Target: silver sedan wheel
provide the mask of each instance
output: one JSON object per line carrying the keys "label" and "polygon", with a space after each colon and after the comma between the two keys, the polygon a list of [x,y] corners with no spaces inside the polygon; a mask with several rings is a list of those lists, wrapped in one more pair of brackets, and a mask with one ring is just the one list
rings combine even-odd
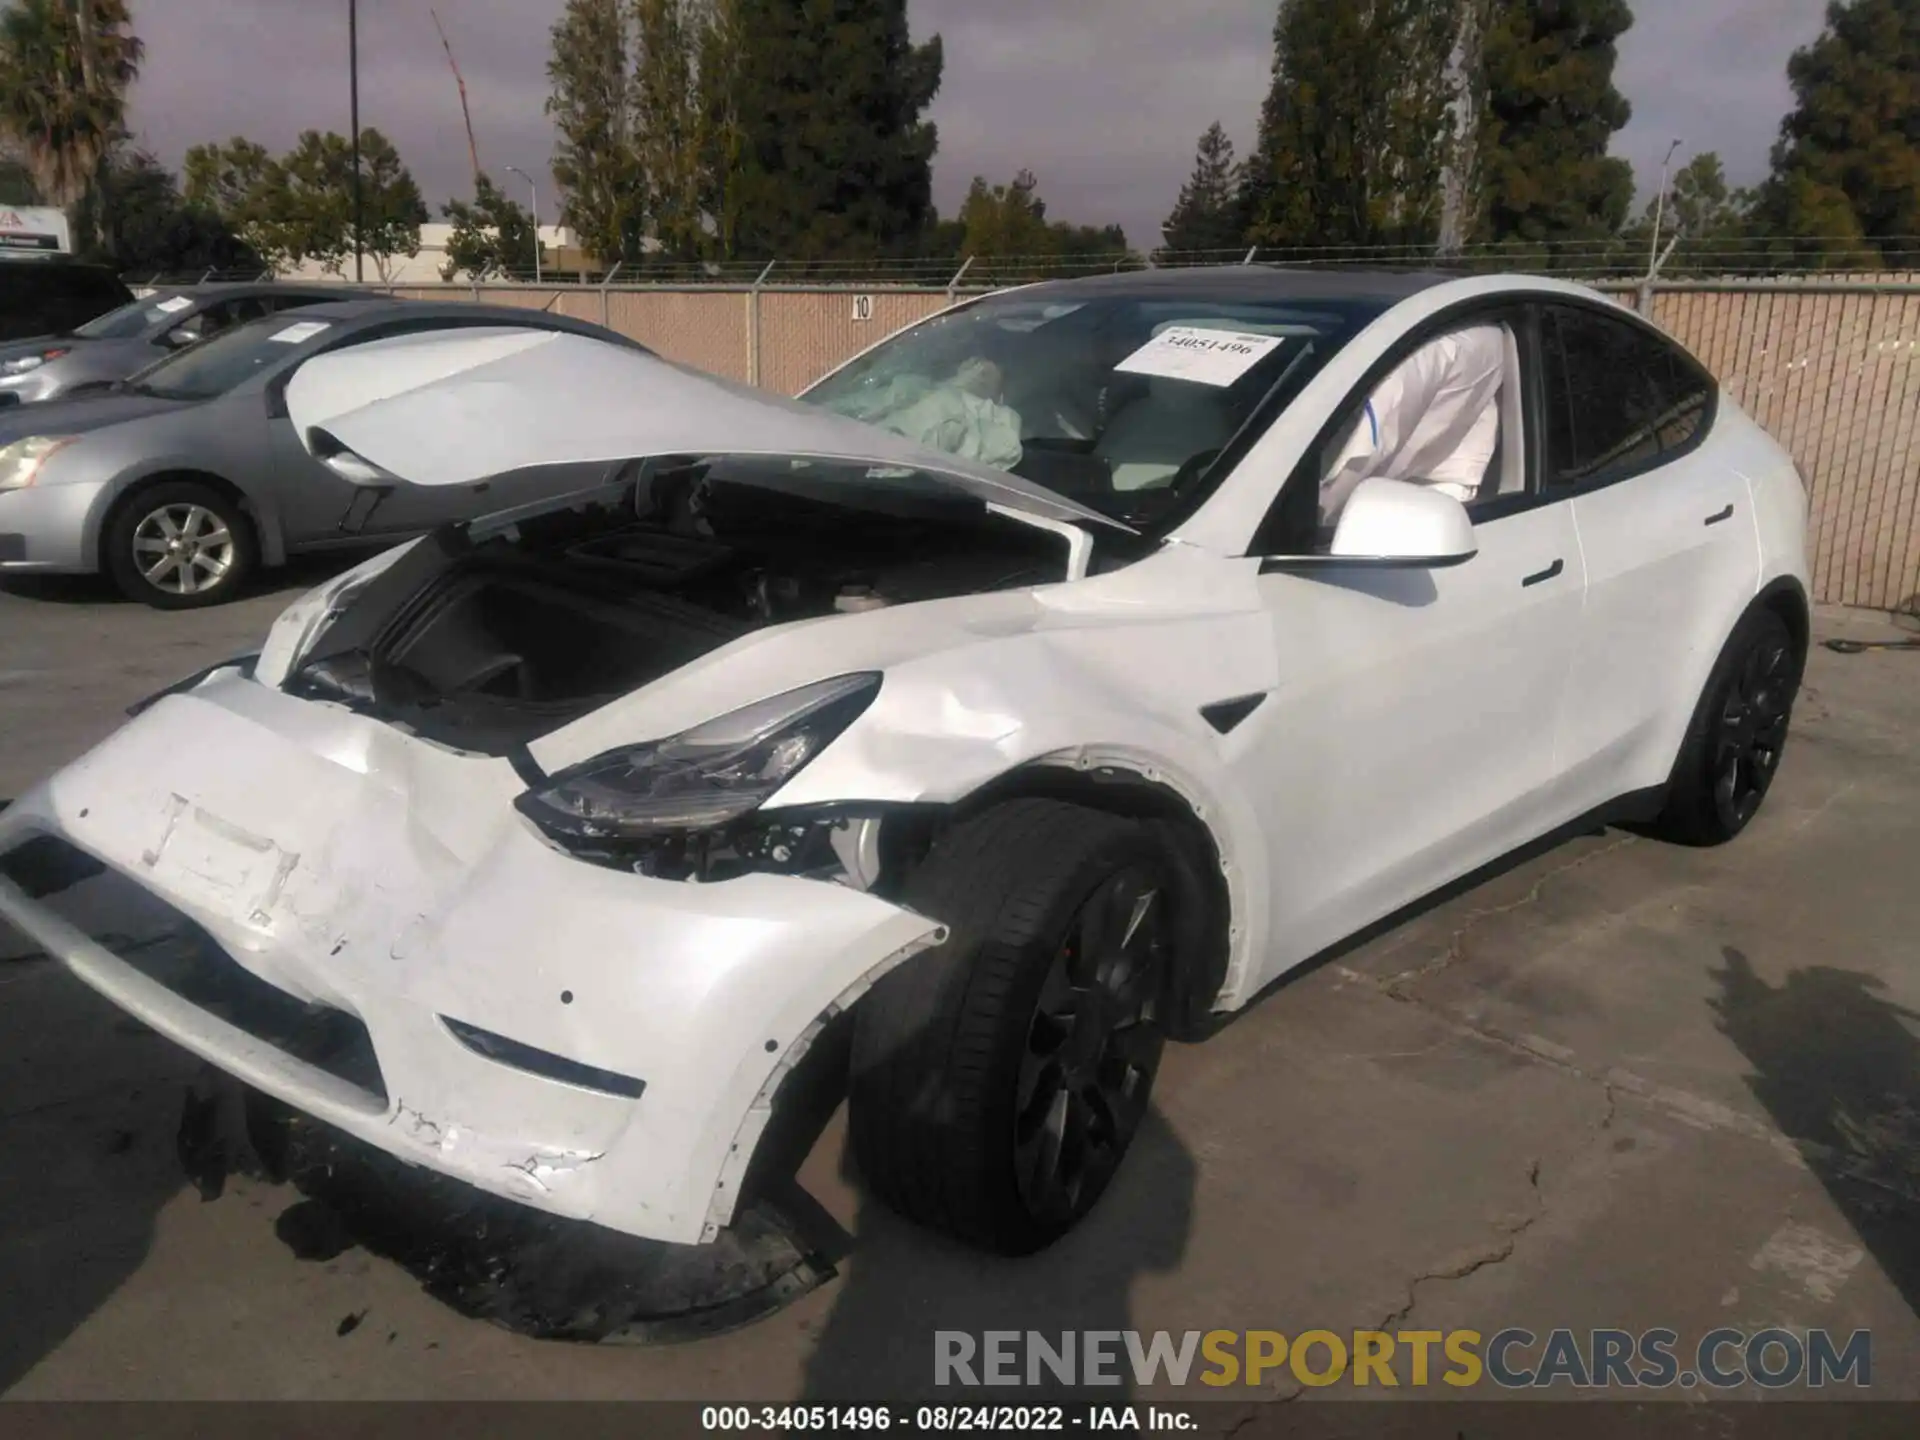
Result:
{"label": "silver sedan wheel", "polygon": [[235,541],[227,524],[214,512],[194,503],[179,503],[162,506],[144,517],[133,534],[134,561],[149,584],[169,594],[192,595],[217,587],[235,565]]}

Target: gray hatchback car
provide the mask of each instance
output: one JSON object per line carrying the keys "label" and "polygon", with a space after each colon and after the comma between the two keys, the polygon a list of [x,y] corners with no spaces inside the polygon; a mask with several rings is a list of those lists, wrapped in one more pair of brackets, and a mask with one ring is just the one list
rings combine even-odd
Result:
{"label": "gray hatchback car", "polygon": [[267,282],[158,289],[63,333],[33,337],[0,345],[0,406],[47,401],[125,378],[172,353],[240,324],[293,308],[343,300],[349,293],[337,285],[302,286]]}
{"label": "gray hatchback car", "polygon": [[278,566],[291,553],[396,540],[484,512],[488,498],[470,487],[410,487],[364,514],[366,493],[308,451],[287,415],[284,391],[296,370],[315,356],[375,340],[448,328],[565,331],[628,349],[645,349],[600,325],[527,309],[456,302],[425,303],[365,298],[303,308],[299,313],[253,321],[201,342],[98,394],[0,410],[0,577],[14,573],[109,573],[126,595],[162,609],[198,608],[233,598],[255,565]]}

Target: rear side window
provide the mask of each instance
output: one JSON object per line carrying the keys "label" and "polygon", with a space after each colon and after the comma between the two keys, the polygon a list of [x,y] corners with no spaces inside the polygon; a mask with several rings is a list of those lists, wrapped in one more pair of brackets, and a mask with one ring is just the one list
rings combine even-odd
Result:
{"label": "rear side window", "polygon": [[1693,360],[1663,338],[1638,325],[1585,308],[1547,307],[1542,311],[1542,346],[1548,486],[1586,486],[1626,479],[1678,457],[1697,443],[1712,419],[1715,383]]}

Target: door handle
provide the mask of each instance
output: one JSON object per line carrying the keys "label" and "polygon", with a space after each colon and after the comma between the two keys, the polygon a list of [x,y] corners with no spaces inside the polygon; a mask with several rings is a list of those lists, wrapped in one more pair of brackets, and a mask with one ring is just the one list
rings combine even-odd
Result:
{"label": "door handle", "polygon": [[1734,504],[1728,504],[1722,511],[1706,519],[1705,525],[1709,527],[1715,526],[1730,520],[1734,517],[1736,512]]}
{"label": "door handle", "polygon": [[1522,583],[1524,588],[1528,588],[1557,579],[1564,573],[1566,567],[1563,559],[1557,559],[1548,569],[1525,578]]}

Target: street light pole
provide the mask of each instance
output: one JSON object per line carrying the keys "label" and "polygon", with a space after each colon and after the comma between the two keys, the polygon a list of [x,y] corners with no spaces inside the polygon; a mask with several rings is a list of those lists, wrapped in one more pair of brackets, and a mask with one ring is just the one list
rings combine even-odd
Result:
{"label": "street light pole", "polygon": [[530,187],[532,204],[535,271],[535,284],[542,282],[542,247],[539,233],[540,223],[537,185],[531,175],[515,166],[505,166],[507,171],[527,181]]}
{"label": "street light pole", "polygon": [[364,283],[363,262],[363,208],[358,91],[357,36],[357,0],[349,0],[350,96],[350,115],[352,170],[352,200],[355,276],[356,284]]}
{"label": "street light pole", "polygon": [[1680,139],[1674,139],[1663,161],[1660,188],[1656,204],[1656,215],[1649,262],[1648,274],[1650,278],[1657,273],[1659,266],[1661,232],[1664,218],[1664,210],[1669,187],[1671,159],[1682,143]]}

